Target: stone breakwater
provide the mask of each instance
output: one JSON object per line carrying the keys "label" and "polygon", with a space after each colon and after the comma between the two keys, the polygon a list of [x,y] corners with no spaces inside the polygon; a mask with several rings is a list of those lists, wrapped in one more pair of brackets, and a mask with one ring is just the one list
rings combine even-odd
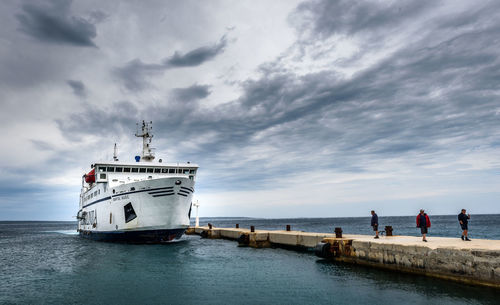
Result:
{"label": "stone breakwater", "polygon": [[282,247],[291,249],[316,250],[317,255],[326,259],[370,266],[380,268],[414,273],[472,284],[500,288],[500,240],[486,240],[476,239],[470,242],[465,242],[457,238],[429,237],[427,243],[422,242],[420,237],[406,236],[384,236],[379,239],[373,239],[373,236],[359,235],[344,235],[340,238],[336,238],[335,234],[294,231],[284,231],[252,230],[241,228],[218,228],[196,227],[187,229],[187,234],[197,234],[207,238],[220,238],[238,241],[239,245],[259,248],[266,247]]}

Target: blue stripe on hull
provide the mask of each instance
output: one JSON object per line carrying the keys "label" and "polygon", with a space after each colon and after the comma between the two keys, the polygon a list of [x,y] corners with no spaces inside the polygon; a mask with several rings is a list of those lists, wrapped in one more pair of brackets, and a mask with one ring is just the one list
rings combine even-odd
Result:
{"label": "blue stripe on hull", "polygon": [[166,230],[155,230],[133,231],[110,231],[106,232],[90,231],[80,231],[79,235],[86,238],[98,241],[114,242],[131,243],[163,243],[178,239],[185,233],[185,229],[170,229]]}

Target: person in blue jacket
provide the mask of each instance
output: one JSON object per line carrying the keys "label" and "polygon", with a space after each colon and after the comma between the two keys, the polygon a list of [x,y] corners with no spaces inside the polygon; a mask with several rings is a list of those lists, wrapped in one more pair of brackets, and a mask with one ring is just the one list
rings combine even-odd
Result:
{"label": "person in blue jacket", "polygon": [[377,239],[379,238],[378,225],[378,216],[373,209],[371,212],[372,217],[371,220],[371,225],[376,234],[374,238]]}
{"label": "person in blue jacket", "polygon": [[460,214],[458,216],[458,220],[460,224],[462,230],[463,230],[462,234],[461,239],[466,241],[470,241],[470,239],[468,237],[468,221],[470,218],[470,214],[466,214],[466,209],[462,209]]}

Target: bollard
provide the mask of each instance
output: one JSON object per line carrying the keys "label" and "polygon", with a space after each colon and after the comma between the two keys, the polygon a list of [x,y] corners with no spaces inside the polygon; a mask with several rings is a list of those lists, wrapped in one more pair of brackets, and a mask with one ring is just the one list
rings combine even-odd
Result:
{"label": "bollard", "polygon": [[239,228],[239,224],[236,224],[235,228]]}
{"label": "bollard", "polygon": [[291,226],[290,225],[286,225],[286,231],[291,231]]}
{"label": "bollard", "polygon": [[385,230],[386,236],[393,236],[393,230],[392,226],[385,226]]}
{"label": "bollard", "polygon": [[210,223],[208,223],[208,226],[211,231],[212,228],[212,224]]}
{"label": "bollard", "polygon": [[255,227],[253,226],[251,226],[250,229],[251,232],[255,232]]}
{"label": "bollard", "polygon": [[342,238],[342,231],[341,227],[336,227],[334,231],[335,231],[336,238]]}

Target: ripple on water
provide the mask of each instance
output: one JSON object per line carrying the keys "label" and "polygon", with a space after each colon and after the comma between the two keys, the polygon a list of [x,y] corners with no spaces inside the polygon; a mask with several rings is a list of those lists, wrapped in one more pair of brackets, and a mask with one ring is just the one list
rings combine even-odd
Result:
{"label": "ripple on water", "polygon": [[131,245],[95,242],[70,234],[63,233],[75,229],[65,224],[19,224],[6,230],[0,222],[0,240],[2,247],[0,254],[0,273],[3,281],[0,287],[0,303],[24,303],[71,304],[75,303],[136,304],[438,304],[497,304],[497,290],[480,287],[473,287],[431,278],[324,261],[307,252],[297,252],[280,249],[259,249],[240,247],[233,241],[201,239],[196,236],[185,236],[179,242],[163,245]]}

